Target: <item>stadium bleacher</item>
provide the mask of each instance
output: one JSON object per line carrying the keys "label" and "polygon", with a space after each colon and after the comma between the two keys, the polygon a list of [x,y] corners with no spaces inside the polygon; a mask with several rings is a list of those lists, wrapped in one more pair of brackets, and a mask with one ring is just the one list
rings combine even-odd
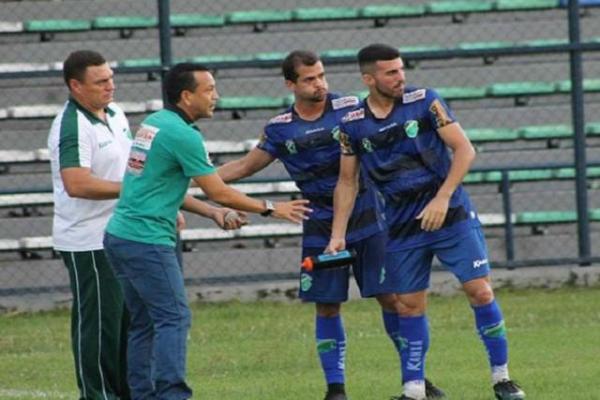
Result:
{"label": "stadium bleacher", "polygon": [[[436,88],[447,99],[479,152],[476,170],[465,179],[482,216],[494,261],[506,262],[502,194],[499,190],[502,168],[520,166],[509,174],[517,258],[525,260],[577,255],[574,175],[573,148],[568,54],[556,52],[523,55],[477,56],[482,50],[513,48],[543,49],[568,44],[568,26],[564,4],[557,0],[413,1],[404,3],[333,0],[323,9],[315,0],[270,0],[216,2],[200,8],[194,1],[172,0],[173,58],[206,63],[215,68],[221,97],[215,119],[198,122],[209,142],[209,150],[218,164],[249,151],[268,118],[289,105],[291,100],[279,75],[278,64],[291,48],[312,48],[321,54],[326,64],[331,90],[364,95],[353,59],[361,46],[381,40],[398,46],[406,57],[408,83]],[[61,62],[71,50],[92,46],[105,55],[118,70],[116,99],[129,114],[134,129],[147,113],[160,108],[160,82],[144,69],[160,68],[156,1],[67,1],[56,2],[4,2],[0,25],[0,46],[3,56],[0,68],[0,132],[3,142],[0,153],[0,262],[19,260],[19,266],[39,262],[31,254],[41,254],[44,262],[57,265],[49,254],[52,200],[45,143],[49,124],[67,96],[60,74]],[[183,237],[190,250],[218,249],[223,259],[209,261],[213,268],[203,269],[195,251],[186,252],[186,269],[193,276],[216,276],[240,273],[239,267],[251,274],[253,265],[214,267],[237,258],[236,253],[257,247],[275,252],[284,248],[297,249],[299,227],[256,219],[238,233],[221,232],[200,218],[191,217]],[[598,51],[584,54],[585,127],[588,143],[588,158],[592,164],[600,162],[600,67]],[[298,194],[278,162],[251,182],[239,183],[239,189],[254,195],[287,198]],[[593,243],[598,243],[597,229],[600,224],[599,169],[592,165],[587,171]],[[600,8],[586,8],[581,16],[582,42],[600,44]],[[469,57],[429,57],[436,52],[456,50]],[[563,164],[547,169],[527,168],[527,164]],[[559,239],[564,246],[551,245]],[[18,75],[27,70],[31,76]]]}

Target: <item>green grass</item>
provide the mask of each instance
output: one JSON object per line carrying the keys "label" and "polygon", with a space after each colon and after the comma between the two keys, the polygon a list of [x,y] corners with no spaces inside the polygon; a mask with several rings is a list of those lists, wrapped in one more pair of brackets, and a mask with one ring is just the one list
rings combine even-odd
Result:
{"label": "green grass", "polygon": [[[251,400],[290,399],[309,400],[323,398],[324,386],[314,347],[313,306],[300,304],[260,302],[252,303],[199,304],[193,307],[194,320],[189,343],[188,377],[196,398],[208,400],[246,399]],[[598,399],[597,380],[600,373],[600,289],[569,289],[555,290],[500,291],[498,295],[506,316],[510,345],[511,373],[526,389],[529,400]],[[0,316],[0,399],[75,399],[76,394],[69,340],[69,314],[65,310],[47,313]],[[463,296],[431,298],[429,315],[432,331],[427,374],[455,400],[492,400],[486,355],[474,331],[471,312]],[[347,386],[352,400],[386,399],[400,392],[400,378],[397,356],[383,330],[378,307],[373,300],[352,301],[343,307],[348,335]]]}

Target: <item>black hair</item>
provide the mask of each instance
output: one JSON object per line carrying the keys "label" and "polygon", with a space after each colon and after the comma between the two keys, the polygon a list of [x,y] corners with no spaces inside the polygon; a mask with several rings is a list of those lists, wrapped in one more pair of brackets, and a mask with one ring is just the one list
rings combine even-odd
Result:
{"label": "black hair", "polygon": [[100,53],[90,50],[79,50],[71,53],[69,55],[63,64],[63,76],[66,84],[70,89],[69,82],[71,79],[75,79],[79,81],[83,81],[86,69],[91,66],[99,66],[105,64],[106,62],[105,58]]}
{"label": "black hair", "polygon": [[297,72],[297,68],[302,65],[308,66],[312,66],[321,60],[316,53],[306,50],[294,50],[286,56],[282,63],[282,72],[285,79],[294,82],[296,82],[299,76]]}
{"label": "black hair", "polygon": [[209,71],[208,68],[200,64],[192,63],[179,63],[171,68],[166,75],[163,81],[163,85],[167,100],[170,104],[174,105],[180,101],[181,94],[184,90],[193,91],[195,90],[198,84],[194,76],[194,72],[199,71]]}
{"label": "black hair", "polygon": [[358,63],[362,73],[369,72],[368,70],[378,61],[386,61],[393,60],[400,57],[400,53],[398,49],[385,44],[371,44],[361,49],[358,54]]}

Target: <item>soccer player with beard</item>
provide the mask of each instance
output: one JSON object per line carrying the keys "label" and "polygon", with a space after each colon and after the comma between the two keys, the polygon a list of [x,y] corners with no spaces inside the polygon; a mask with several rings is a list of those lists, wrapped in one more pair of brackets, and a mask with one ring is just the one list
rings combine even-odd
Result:
{"label": "soccer player with beard", "polygon": [[[357,98],[329,93],[323,65],[317,55],[309,51],[295,50],[283,60],[282,70],[286,86],[294,94],[295,102],[289,109],[269,121],[257,146],[241,159],[229,162],[218,169],[219,175],[227,182],[249,176],[261,170],[277,159],[281,160],[305,199],[309,199],[313,212],[303,225],[303,246],[302,257],[317,255],[323,252],[330,239],[333,213],[333,192],[338,178],[340,158],[340,150],[338,125],[342,116],[359,102]],[[299,296],[303,301],[316,303],[315,334],[320,361],[328,386],[325,400],[345,400],[345,362],[346,336],[341,314],[341,303],[347,300],[350,268],[301,271]],[[358,255],[353,267],[354,275],[363,297],[376,297],[382,308],[384,316],[393,315],[397,320],[400,305],[393,291],[385,284],[386,278],[383,274],[385,247],[387,239],[381,199],[371,183],[365,177],[356,175],[357,194],[345,237],[350,248],[355,249]],[[444,394],[428,381],[428,392],[432,399],[440,398]]]}
{"label": "soccer player with beard", "polygon": [[[459,279],[474,313],[476,328],[488,353],[494,390],[497,400],[522,400],[526,394],[509,378],[507,340],[503,316],[490,284],[490,269],[485,241],[477,213],[461,183],[475,157],[474,149],[457,120],[439,95],[433,89],[406,87],[403,62],[397,49],[383,44],[372,44],[360,50],[358,60],[363,82],[369,88],[369,97],[343,117],[340,127],[342,156],[339,181],[335,190],[332,235],[327,251],[334,252],[346,248],[346,225],[353,209],[359,171],[365,171],[384,196],[389,233],[385,266],[386,283],[390,289],[399,293],[400,316],[388,315],[384,322],[387,332],[397,343],[401,357],[404,392],[400,399],[425,399],[424,365],[429,342],[429,330],[425,312],[432,260],[434,255]],[[448,147],[453,151],[453,159],[448,152]]]}

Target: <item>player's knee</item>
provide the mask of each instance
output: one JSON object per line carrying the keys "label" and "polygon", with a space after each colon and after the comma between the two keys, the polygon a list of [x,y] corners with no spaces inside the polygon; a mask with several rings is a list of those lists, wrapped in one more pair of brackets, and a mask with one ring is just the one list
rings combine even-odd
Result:
{"label": "player's knee", "polygon": [[469,299],[469,301],[472,305],[479,306],[486,305],[490,303],[494,300],[494,294],[492,288],[488,285],[482,285],[482,286],[474,289],[466,293]]}
{"label": "player's knee", "polygon": [[338,303],[318,303],[317,302],[316,307],[317,316],[330,318],[335,317],[339,315],[341,309],[341,305]]}
{"label": "player's knee", "polygon": [[425,311],[426,305],[421,296],[415,297],[411,294],[406,296],[394,294],[379,296],[376,298],[385,312],[394,312],[404,317],[424,315]]}

